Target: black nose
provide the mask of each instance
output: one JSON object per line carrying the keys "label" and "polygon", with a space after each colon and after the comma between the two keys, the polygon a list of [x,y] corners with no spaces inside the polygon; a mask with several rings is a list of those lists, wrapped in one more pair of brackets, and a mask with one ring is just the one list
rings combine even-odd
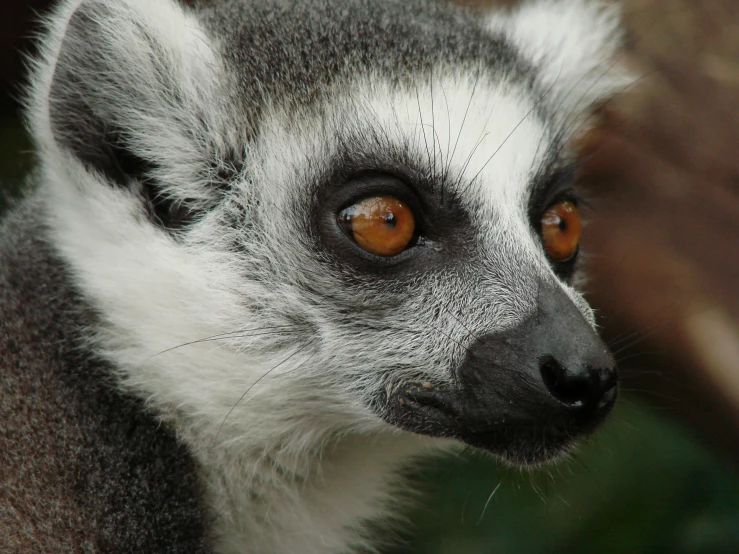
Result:
{"label": "black nose", "polygon": [[610,406],[615,401],[617,380],[615,367],[595,367],[579,364],[574,367],[564,367],[554,356],[545,356],[540,363],[541,376],[546,387],[553,397],[566,407],[572,410],[589,412]]}
{"label": "black nose", "polygon": [[466,359],[459,372],[460,382],[470,396],[467,414],[483,421],[527,422],[538,427],[545,433],[564,428],[569,429],[573,434],[589,432],[602,421],[614,405],[617,394],[617,372],[614,359],[590,323],[562,288],[555,284],[541,283],[536,312],[520,324],[505,331],[481,336],[472,346]]}
{"label": "black nose", "polygon": [[496,332],[478,336],[468,349],[464,361],[457,369],[454,384],[437,387],[429,383],[399,389],[391,394],[386,418],[392,423],[412,432],[459,439],[470,445],[486,449],[514,463],[525,464],[539,463],[565,452],[577,438],[593,431],[613,407],[617,393],[617,372],[613,358],[590,322],[558,283],[550,281],[541,283],[537,290],[537,309],[518,325]]}

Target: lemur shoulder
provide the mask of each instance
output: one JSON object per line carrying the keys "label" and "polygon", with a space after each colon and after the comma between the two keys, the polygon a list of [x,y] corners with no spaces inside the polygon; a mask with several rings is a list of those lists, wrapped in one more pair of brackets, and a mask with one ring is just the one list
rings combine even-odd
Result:
{"label": "lemur shoulder", "polygon": [[391,519],[406,486],[401,469],[427,453],[467,443],[514,464],[538,464],[560,455],[604,418],[616,399],[616,372],[612,358],[596,333],[592,311],[575,288],[580,228],[570,138],[584,125],[588,107],[609,97],[626,82],[611,62],[620,37],[614,8],[580,0],[539,0],[510,11],[482,14],[427,0],[212,0],[184,6],[173,0],[63,0],[50,17],[32,73],[26,113],[40,159],[31,193],[3,219],[0,234],[0,548],[4,552],[107,552],[335,553],[376,548],[366,522]]}

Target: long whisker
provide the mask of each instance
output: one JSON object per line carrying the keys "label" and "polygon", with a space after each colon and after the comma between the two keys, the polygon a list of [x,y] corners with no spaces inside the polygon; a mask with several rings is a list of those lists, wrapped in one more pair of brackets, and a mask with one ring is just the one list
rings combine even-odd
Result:
{"label": "long whisker", "polygon": [[458,188],[471,161],[478,148],[482,145],[485,140],[490,133],[491,132],[485,132],[487,125],[487,123],[481,132],[479,138],[476,142],[471,150],[459,172],[458,177],[454,185],[455,190]]}
{"label": "long whisker", "polygon": [[[571,86],[558,105],[557,109],[559,108],[572,90],[581,83],[583,79],[590,76],[602,66],[606,62],[611,61],[597,78],[596,77],[587,89],[582,93],[563,119],[565,121],[570,119],[582,101],[592,90],[596,85],[600,83],[613,68],[627,55],[627,51],[624,49],[616,56],[609,60],[604,60],[598,64],[588,72],[582,75],[575,84]],[[630,45],[632,50],[646,37],[660,18],[656,17],[642,35]],[[575,126],[575,131],[571,132],[565,128],[566,132],[562,133],[561,137],[571,137],[562,142],[565,145],[576,132],[579,126]],[[622,93],[629,88],[646,77],[647,74],[640,77],[637,81],[629,83],[615,94]]]}
{"label": "long whisker", "polygon": [[[431,100],[432,122],[432,131],[435,135],[435,114],[433,80],[433,65],[431,69],[430,84],[430,96]],[[432,178],[433,182],[437,182],[436,169],[436,142],[432,139],[433,157],[433,176]]]}
{"label": "long whisker", "polygon": [[[626,361],[648,356],[654,356],[668,353],[666,349],[661,349],[659,350],[650,351],[644,352],[639,352],[616,358],[616,362],[619,364],[626,362]],[[666,373],[662,372],[645,370],[643,373],[645,375],[655,375],[661,378],[667,378]],[[633,374],[642,374],[641,372],[637,371]],[[677,380],[672,380],[672,382],[678,384]]]}
{"label": "long whisker", "polygon": [[[479,82],[480,76],[480,71],[478,71],[475,80],[470,98],[469,98],[461,124],[458,135],[455,141],[451,156],[449,158],[449,163],[453,159],[460,139],[464,129],[466,120]],[[468,161],[471,157],[472,153],[468,159]],[[474,154],[474,148],[473,151]]]}
{"label": "long whisker", "polygon": [[[293,325],[287,325],[268,327],[245,329],[214,335],[200,339],[191,341],[174,346],[157,353],[147,358],[147,361],[155,357],[175,350],[183,347],[200,343],[237,338],[244,338],[252,336],[256,336],[272,334],[271,331],[275,331],[274,335],[290,331],[296,328],[303,328],[309,326],[306,324],[299,325],[295,324]],[[268,331],[264,333],[249,334],[252,332],[259,332],[261,331]]]}
{"label": "long whisker", "polygon": [[476,340],[479,340],[479,337],[474,333],[459,319],[451,312],[445,304],[439,304],[452,318],[456,322],[463,328],[464,328],[468,335]]}
{"label": "long whisker", "polygon": [[466,351],[469,352],[469,348],[467,347],[459,341],[455,339],[445,331],[438,326],[433,323],[434,322],[429,321],[428,323],[432,326],[438,331],[447,337],[447,338],[455,343]]}
{"label": "long whisker", "polygon": [[477,521],[475,526],[479,526],[482,521],[488,507],[493,497],[502,485],[502,480],[493,490],[489,496]]}
{"label": "long whisker", "polygon": [[[417,101],[419,118],[421,125],[421,130],[423,134],[424,141],[426,150],[428,163],[431,164],[432,160],[431,154],[429,150],[428,141],[426,135],[421,107],[420,102],[420,98],[419,94],[418,87],[416,87],[416,97]],[[433,185],[433,178],[432,183]]]}
{"label": "long whisker", "polygon": [[[614,341],[614,344],[619,344],[618,348],[613,350],[613,355],[617,356],[632,347],[645,341],[653,336],[658,332],[662,330],[672,322],[669,318],[659,325],[655,325],[650,328],[644,333],[639,332],[631,333],[618,341]],[[613,344],[608,346],[613,349]]]}
{"label": "long whisker", "polygon": [[[590,115],[582,121],[576,121],[566,128],[560,133],[560,153],[571,142],[572,138],[578,134],[582,128],[589,124],[594,115]],[[612,96],[617,97],[656,73],[656,71],[652,71],[644,74],[620,89],[614,92]],[[602,147],[594,148],[589,152],[588,157],[594,156]],[[624,120],[616,129],[626,127],[628,121]],[[610,100],[603,105],[609,104]]]}
{"label": "long whisker", "polygon": [[552,92],[560,77],[562,68],[560,68],[560,71],[557,77],[552,84],[539,98],[526,114],[512,130],[493,153],[486,161],[480,169],[471,180],[469,185],[466,187],[468,188],[475,182],[477,178],[497,154],[501,150],[516,131],[539,106],[548,95]]}
{"label": "long whisker", "polygon": [[444,98],[447,117],[447,136],[446,159],[446,163],[442,162],[443,167],[442,176],[441,202],[443,205],[443,193],[444,191],[443,186],[447,179],[451,162],[449,157],[449,153],[451,142],[451,115],[447,96],[443,85],[440,81],[440,85]]}
{"label": "long whisker", "polygon": [[649,389],[626,387],[621,387],[621,391],[625,393],[633,393],[645,396],[652,397],[664,400],[667,400],[673,403],[677,403],[680,399],[670,394]]}
{"label": "long whisker", "polygon": [[[215,439],[217,441],[221,431],[225,423],[228,418],[251,390],[266,377],[298,354],[314,344],[315,343],[311,342],[301,347],[292,353],[286,358],[263,374],[253,383],[246,390],[228,412],[218,429]],[[315,355],[315,351],[312,355],[297,367],[301,367]]]}

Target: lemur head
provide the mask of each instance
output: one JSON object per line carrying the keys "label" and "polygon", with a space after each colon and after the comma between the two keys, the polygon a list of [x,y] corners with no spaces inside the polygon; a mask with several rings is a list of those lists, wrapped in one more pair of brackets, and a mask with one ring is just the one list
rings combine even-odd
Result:
{"label": "lemur head", "polygon": [[580,225],[569,140],[581,126],[588,107],[621,86],[610,61],[616,41],[616,21],[609,9],[577,0],[545,1],[499,16],[485,16],[444,4],[418,0],[213,0],[193,8],[168,0],[78,0],[65,2],[52,19],[51,41],[36,69],[29,112],[42,159],[49,219],[57,246],[70,263],[80,287],[100,313],[99,348],[120,367],[125,383],[146,395],[159,410],[218,440],[263,449],[311,448],[345,433],[406,432],[457,439],[518,463],[536,463],[555,456],[604,418],[617,396],[615,363],[596,333],[591,309],[571,286],[577,270]]}

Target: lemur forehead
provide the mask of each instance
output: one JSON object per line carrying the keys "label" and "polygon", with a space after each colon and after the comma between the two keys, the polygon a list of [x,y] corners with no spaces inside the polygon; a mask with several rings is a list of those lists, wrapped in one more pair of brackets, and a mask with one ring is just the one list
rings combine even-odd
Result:
{"label": "lemur forehead", "polygon": [[459,7],[429,0],[391,0],[380,2],[360,0],[268,0],[257,2],[224,0],[211,3],[201,13],[204,25],[221,41],[223,55],[249,108],[259,110],[267,101],[279,104],[292,103],[303,104],[310,103],[333,83],[361,75],[379,75],[392,81],[403,82],[420,74],[431,74],[438,65],[477,68],[501,78],[534,84],[536,70],[501,34],[490,31],[479,17]]}

